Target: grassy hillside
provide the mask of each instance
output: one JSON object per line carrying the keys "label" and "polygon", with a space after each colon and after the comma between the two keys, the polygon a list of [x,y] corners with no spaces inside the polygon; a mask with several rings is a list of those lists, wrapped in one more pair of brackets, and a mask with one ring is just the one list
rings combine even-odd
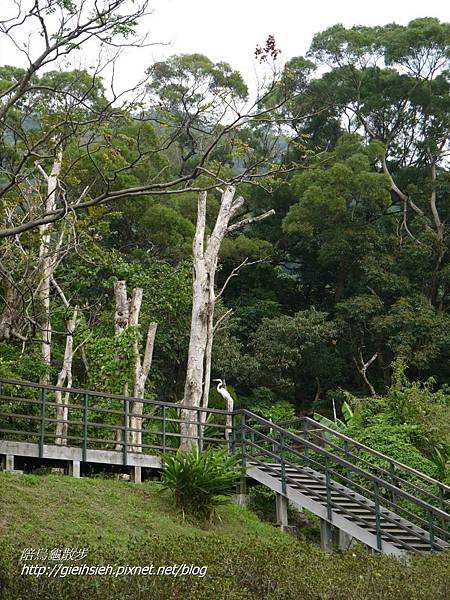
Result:
{"label": "grassy hillside", "polygon": [[[94,599],[105,600],[233,599],[314,600],[444,600],[448,595],[450,560],[448,556],[414,557],[408,565],[387,557],[369,555],[364,551],[349,552],[342,555],[325,555],[315,546],[297,540],[260,521],[251,512],[232,505],[222,507],[214,524],[199,525],[188,521],[174,512],[169,498],[161,492],[157,482],[148,482],[140,486],[108,479],[92,478],[75,479],[63,476],[15,475],[0,473],[0,600]],[[37,564],[51,566],[58,563],[43,560],[19,562],[23,548],[89,548],[88,558],[78,561],[66,561],[63,565],[104,565],[157,566],[183,563],[209,567],[205,577],[131,575],[118,577],[81,575],[52,578],[46,576],[20,575],[23,565]]]}

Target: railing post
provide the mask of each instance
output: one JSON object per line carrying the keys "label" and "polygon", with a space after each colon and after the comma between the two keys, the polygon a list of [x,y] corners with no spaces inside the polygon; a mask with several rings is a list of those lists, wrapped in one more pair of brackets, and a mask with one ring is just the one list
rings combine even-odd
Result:
{"label": "railing post", "polygon": [[164,404],[162,407],[162,444],[163,454],[165,454],[166,444],[166,407]]}
{"label": "railing post", "polygon": [[[438,484],[439,495],[440,501],[440,507],[443,512],[447,512],[446,508],[444,489],[441,485]],[[442,529],[446,532],[444,537],[445,541],[447,541],[449,537],[448,532],[449,532],[446,520],[444,519],[443,519],[441,525],[442,523]]]}
{"label": "railing post", "polygon": [[123,436],[123,444],[122,448],[123,452],[123,466],[127,466],[128,439],[128,430],[129,408],[129,401],[127,397],[124,401],[124,413]]}
{"label": "railing post", "polygon": [[433,550],[434,544],[434,531],[433,516],[431,511],[429,510],[427,514],[428,516],[429,531],[430,543],[430,549]]}
{"label": "railing post", "polygon": [[242,461],[242,465],[245,469],[246,465],[246,443],[245,422],[245,415],[243,412],[241,415],[241,445]]}
{"label": "railing post", "polygon": [[250,449],[250,454],[253,458],[254,454],[254,448],[255,438],[253,429],[250,433],[251,440]]}
{"label": "railing post", "polygon": [[[308,441],[308,425],[307,421],[303,418],[302,424],[303,436],[306,442]],[[308,463],[308,448],[306,444],[304,446],[304,452],[306,463]]]}
{"label": "railing post", "polygon": [[87,461],[87,448],[88,426],[88,400],[89,396],[86,392],[84,395],[83,419],[83,436],[82,457],[82,461],[85,462]]}
{"label": "railing post", "polygon": [[279,431],[280,458],[281,466],[281,474],[282,494],[286,496],[286,484],[285,461],[285,453],[284,440],[284,436],[282,431]]}
{"label": "railing post", "polygon": [[[392,485],[395,485],[395,468],[393,463],[391,462],[389,462],[389,466],[390,478]],[[391,492],[392,496],[392,502],[395,503],[396,503],[396,496],[394,492],[393,491]]]}
{"label": "railing post", "polygon": [[376,528],[377,548],[380,552],[382,548],[381,527],[380,511],[379,498],[379,488],[378,483],[374,480],[374,496],[375,510]]}
{"label": "railing post", "polygon": [[272,418],[268,419],[271,425],[269,428],[268,434],[268,438],[272,439],[272,451],[275,455],[277,452],[276,432],[273,428],[272,425]]}
{"label": "railing post", "polygon": [[446,511],[445,500],[445,496],[443,487],[440,485],[438,485],[439,490],[440,506],[440,507],[443,512],[448,512]]}
{"label": "railing post", "polygon": [[45,431],[45,423],[46,401],[46,388],[42,386],[41,391],[41,400],[40,423],[40,427],[39,450],[39,458],[43,458],[44,451]]}
{"label": "railing post", "polygon": [[[345,458],[347,462],[350,462],[349,457],[349,442],[346,438],[346,440],[344,440],[344,448]],[[351,470],[347,469],[346,470],[347,479],[350,480],[352,479],[352,474]]]}
{"label": "railing post", "polygon": [[344,442],[344,448],[345,458],[348,462],[349,456],[349,443],[348,439],[345,439]]}
{"label": "railing post", "polygon": [[[272,451],[276,456],[275,460],[276,462],[280,462],[279,457],[279,442],[277,439],[277,431],[272,428],[270,428],[270,436],[268,436],[272,438]],[[271,419],[270,422],[272,423]]]}
{"label": "railing post", "polygon": [[196,412],[197,414],[197,426],[198,448],[201,453],[203,450],[202,428],[201,413],[200,408],[199,410],[198,408]]}
{"label": "railing post", "polygon": [[328,456],[325,456],[325,473],[326,493],[327,515],[328,522],[332,522],[332,517],[331,494],[331,480],[330,473]]}
{"label": "railing post", "polygon": [[236,450],[236,415],[234,412],[232,415],[232,428],[230,444],[231,446],[231,453],[234,454]]}

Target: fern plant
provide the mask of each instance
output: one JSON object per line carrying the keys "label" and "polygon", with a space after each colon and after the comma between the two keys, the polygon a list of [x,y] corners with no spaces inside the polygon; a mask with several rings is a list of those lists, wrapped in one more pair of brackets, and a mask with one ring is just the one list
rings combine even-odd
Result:
{"label": "fern plant", "polygon": [[219,505],[228,501],[228,497],[233,494],[242,470],[238,463],[238,457],[234,455],[229,456],[226,450],[218,450],[208,449],[202,453],[195,447],[192,451],[184,452],[179,449],[175,454],[166,455],[162,457],[162,465],[161,482],[164,489],[168,490],[172,493],[175,507],[200,519],[211,518]]}

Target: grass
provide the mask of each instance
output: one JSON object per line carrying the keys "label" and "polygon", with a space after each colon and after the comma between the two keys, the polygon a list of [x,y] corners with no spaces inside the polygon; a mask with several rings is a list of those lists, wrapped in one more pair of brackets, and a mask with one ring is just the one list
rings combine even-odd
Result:
{"label": "grass", "polygon": [[63,475],[11,475],[0,472],[0,536],[31,546],[40,544],[44,536],[75,543],[81,541],[98,544],[99,539],[105,545],[112,544],[119,549],[125,549],[129,540],[145,532],[160,535],[183,535],[206,536],[217,531],[224,535],[238,535],[242,528],[255,535],[279,535],[277,531],[261,521],[252,513],[232,504],[222,506],[218,511],[219,518],[213,523],[203,524],[184,519],[173,507],[168,493],[163,491],[158,482],[150,481],[140,485],[98,477],[74,479]]}
{"label": "grass", "polygon": [[[0,600],[76,600],[80,599],[119,600],[223,599],[326,600],[442,600],[448,597],[450,562],[448,555],[414,557],[408,564],[383,556],[371,556],[362,550],[329,556],[321,552],[316,545],[298,540],[259,520],[255,514],[232,504],[219,507],[217,520],[213,524],[197,523],[184,519],[175,510],[169,496],[161,491],[159,483],[150,481],[138,486],[128,482],[97,478],[74,479],[61,475],[12,475],[0,472]],[[166,565],[182,562],[209,567],[206,577],[81,577],[51,578],[20,575],[21,568],[20,555],[23,548],[88,547],[89,553],[86,562],[93,564]]]}

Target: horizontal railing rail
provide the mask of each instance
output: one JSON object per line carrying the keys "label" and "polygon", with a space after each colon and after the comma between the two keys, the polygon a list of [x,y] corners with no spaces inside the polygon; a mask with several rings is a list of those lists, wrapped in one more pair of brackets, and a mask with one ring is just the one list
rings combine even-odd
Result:
{"label": "horizontal railing rail", "polygon": [[[308,490],[311,495],[321,499],[330,519],[333,509],[348,515],[352,512],[332,499],[338,494],[364,508],[373,516],[378,550],[382,544],[382,538],[392,539],[392,535],[380,525],[389,522],[434,549],[442,549],[442,541],[447,542],[450,516],[447,510],[450,487],[307,417],[300,419],[301,431],[290,431],[245,409],[229,412],[225,409],[196,407],[165,401],[119,395],[76,388],[69,388],[12,379],[0,378],[0,438],[12,441],[33,441],[38,444],[40,458],[45,458],[45,446],[50,444],[82,448],[82,461],[87,462],[88,450],[107,449],[121,454],[120,464],[127,465],[130,453],[162,454],[176,451],[182,441],[190,441],[202,450],[207,446],[223,446],[240,455],[243,467],[250,460],[276,472],[281,481],[282,493],[286,494],[286,485],[299,485],[289,470],[308,469],[308,477],[325,488]],[[369,456],[379,459],[386,467],[370,463]],[[413,475],[412,482],[404,478]]]}
{"label": "horizontal railing rail", "polygon": [[303,420],[315,428],[326,431],[328,434],[333,435],[366,452],[378,458],[382,459],[404,471],[414,475],[419,479],[426,481],[443,489],[448,493],[450,493],[450,487],[439,481],[425,474],[420,472],[415,469],[388,456],[355,440],[316,421],[306,416]]}
{"label": "horizontal railing rail", "polygon": [[[190,441],[200,447],[228,445],[232,433],[225,420],[233,414],[224,409],[197,407],[175,403],[74,388],[62,387],[12,379],[0,378],[0,438],[19,441],[33,441],[39,445],[39,456],[44,458],[44,447],[49,444],[79,447],[83,449],[83,461],[87,460],[87,451],[93,449],[105,449],[122,453],[123,464],[127,464],[127,458],[130,452],[158,454],[177,450],[181,441]],[[135,402],[143,406],[142,415],[132,411]],[[119,407],[108,407],[107,402],[118,403]]]}
{"label": "horizontal railing rail", "polygon": [[[311,434],[315,430],[324,431],[329,435],[338,438],[347,443],[375,457],[385,461],[390,465],[413,475],[419,479],[435,486],[442,490],[448,495],[450,495],[450,486],[447,485],[407,465],[353,439],[340,432],[325,425],[309,417],[299,417],[299,418],[279,423],[276,425],[285,428],[292,424],[297,423],[301,424],[306,423],[308,426],[308,430]],[[325,444],[328,439],[322,438]],[[269,422],[270,426],[275,425]]]}
{"label": "horizontal railing rail", "polygon": [[[362,469],[340,457],[333,454],[325,450],[321,447],[313,443],[298,437],[298,436],[280,428],[280,431],[283,431],[285,438],[290,437],[304,446],[316,452],[326,458],[333,459],[336,463],[357,474],[381,485],[382,484],[386,489],[399,495],[410,501],[415,503],[425,509],[429,509],[437,515],[443,518],[450,518],[449,514],[436,507],[430,505],[388,482]],[[302,455],[292,446],[288,451],[292,451],[301,458],[304,459],[304,455]],[[278,445],[277,441],[267,436],[263,436],[270,440],[274,443]],[[247,416],[256,417],[251,413],[247,413]],[[323,465],[317,461],[314,461],[319,466]],[[261,433],[257,429],[253,429],[254,432]],[[279,456],[272,452],[268,452],[274,456]],[[246,426],[247,431],[253,428]],[[307,460],[311,461],[314,459],[308,458]],[[362,488],[369,492],[368,488]],[[285,443],[285,448],[289,447]]]}
{"label": "horizontal railing rail", "polygon": [[[400,523],[394,519],[385,511],[379,513],[385,521],[386,520],[410,534],[412,533],[426,544],[430,543],[429,538],[425,536],[420,532],[413,530],[405,525]],[[367,521],[362,517],[352,512],[344,506],[334,501],[331,495],[329,502],[329,506],[338,510],[354,520],[364,528],[367,528]],[[372,508],[367,504],[343,491],[335,486],[334,482],[330,482],[332,490],[331,494],[334,492],[347,498],[361,507],[369,510]],[[257,464],[264,468],[265,471],[270,471],[277,479],[280,473],[271,465],[252,456],[252,462]],[[286,482],[294,486],[298,487],[298,481],[287,473],[285,477]],[[321,503],[325,498],[318,492],[312,492],[308,490],[308,495],[317,498]],[[398,542],[398,539],[388,531],[384,531],[382,535],[394,542]],[[415,551],[414,547],[407,543],[403,542],[406,549],[411,551]],[[309,476],[318,482],[322,483],[324,482],[312,474]],[[434,543],[434,548],[440,547]],[[372,514],[377,514],[374,509]]]}
{"label": "horizontal railing rail", "polygon": [[[223,409],[196,407],[173,402],[153,400],[131,396],[120,395],[83,389],[84,388],[60,387],[52,385],[12,379],[0,378],[0,385],[5,384],[31,388],[42,389],[73,394],[86,394],[91,397],[98,397],[107,399],[142,402],[146,404],[157,406],[184,409],[193,411],[198,410],[210,413],[214,413],[228,415],[233,413]],[[29,400],[21,398],[23,400]]]}

